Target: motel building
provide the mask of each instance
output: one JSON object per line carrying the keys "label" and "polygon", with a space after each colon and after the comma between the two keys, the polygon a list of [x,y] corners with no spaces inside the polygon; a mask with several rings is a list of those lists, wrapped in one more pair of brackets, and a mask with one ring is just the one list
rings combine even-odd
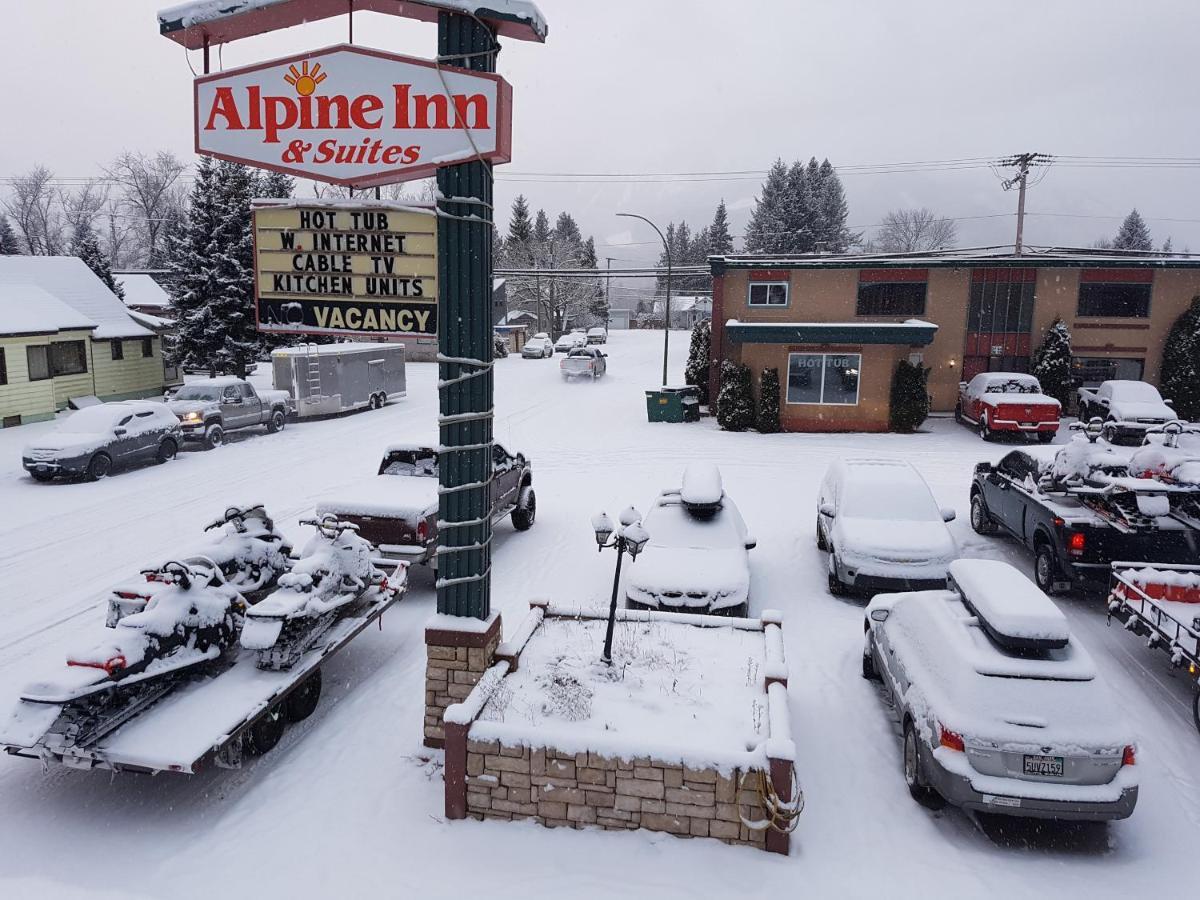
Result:
{"label": "motel building", "polygon": [[1060,317],[1071,331],[1076,383],[1091,386],[1108,379],[1142,379],[1157,385],[1165,338],[1174,321],[1200,292],[1200,259],[1095,251],[1027,251],[1023,255],[958,252],[897,256],[711,257],[713,300],[710,396],[717,397],[721,363],[727,359],[750,367],[757,397],[763,368],[778,368],[781,386],[781,426],[786,431],[887,431],[892,375],[903,358],[931,369],[928,385],[934,412],[952,412],[961,382],[983,371],[1029,371],[1032,354],[1055,319]]}

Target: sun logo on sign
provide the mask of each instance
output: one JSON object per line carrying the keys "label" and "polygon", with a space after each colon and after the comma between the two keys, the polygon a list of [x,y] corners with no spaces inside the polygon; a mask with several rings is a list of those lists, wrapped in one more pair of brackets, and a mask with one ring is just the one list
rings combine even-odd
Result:
{"label": "sun logo on sign", "polygon": [[284,76],[284,81],[293,86],[300,96],[308,96],[314,93],[317,86],[327,78],[326,74],[322,73],[320,63],[314,64],[310,72],[309,62],[304,61],[300,70],[293,64],[289,66],[289,73]]}

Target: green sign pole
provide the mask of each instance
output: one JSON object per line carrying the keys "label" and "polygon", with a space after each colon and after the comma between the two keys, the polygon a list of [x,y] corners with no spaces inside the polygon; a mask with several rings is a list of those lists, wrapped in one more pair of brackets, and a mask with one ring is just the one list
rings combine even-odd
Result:
{"label": "green sign pole", "polygon": [[[441,168],[437,175],[440,212],[438,235],[440,456],[439,461],[440,496],[437,559],[437,612],[486,620],[490,614],[491,510],[493,370],[493,324],[491,315],[492,245],[492,164],[476,161]],[[483,72],[495,72],[499,47],[490,28],[475,17],[441,11],[439,15],[439,62]]]}

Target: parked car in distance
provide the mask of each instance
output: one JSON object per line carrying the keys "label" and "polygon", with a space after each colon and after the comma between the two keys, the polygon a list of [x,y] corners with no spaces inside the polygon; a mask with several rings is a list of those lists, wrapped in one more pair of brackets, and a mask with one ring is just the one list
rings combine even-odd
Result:
{"label": "parked car in distance", "polygon": [[965,559],[950,564],[950,590],[877,595],[866,608],[863,676],[881,680],[903,731],[902,771],[910,794],[922,804],[936,808],[946,802],[968,810],[1032,818],[1098,821],[1127,818],[1133,812],[1138,795],[1135,742],[1088,654],[1071,633],[1066,618],[1051,600],[1011,566],[1000,561]]}
{"label": "parked car in distance", "polygon": [[586,333],[576,332],[563,333],[554,344],[555,351],[561,353],[566,353],[576,348],[585,346],[587,342]]}
{"label": "parked car in distance", "polygon": [[168,409],[177,416],[182,425],[182,436],[185,441],[201,442],[205,449],[212,449],[223,443],[225,434],[232,431],[264,425],[269,434],[284,429],[289,409],[290,396],[286,391],[272,390],[258,391],[248,381],[230,376],[186,383],[167,404]]}
{"label": "parked car in distance", "polygon": [[586,335],[588,344],[605,344],[607,341],[607,330],[601,326],[597,326],[587,330]]}
{"label": "parked car in distance", "polygon": [[756,546],[735,503],[724,490],[720,472],[714,464],[691,463],[685,470],[681,486],[662,490],[642,523],[650,539],[631,567],[626,590],[626,605],[635,609],[742,616],[747,612],[750,577],[748,551]]}
{"label": "parked car in distance", "polygon": [[[429,447],[408,444],[389,447],[379,466],[378,474],[360,487],[320,502],[316,509],[317,516],[333,515],[358,527],[360,536],[376,546],[382,557],[414,563],[432,563],[437,543],[439,463],[437,450]],[[494,524],[510,514],[514,528],[522,532],[532,527],[536,514],[536,498],[532,485],[531,464],[521,453],[511,454],[501,445],[493,444],[492,519]]]}
{"label": "parked car in distance", "polygon": [[1017,373],[987,372],[978,374],[968,382],[961,382],[955,416],[957,421],[975,426],[984,440],[989,441],[996,433],[1017,433],[1032,434],[1045,444],[1053,440],[1060,426],[1061,405],[1059,401],[1042,393],[1040,382],[1033,375]]}
{"label": "parked car in distance", "polygon": [[572,349],[560,362],[560,368],[564,380],[569,380],[574,377],[590,377],[593,381],[606,374],[606,361],[607,355],[594,346],[585,346]]}
{"label": "parked car in distance", "polygon": [[180,422],[163,403],[147,401],[125,401],[100,404],[80,409],[67,417],[50,433],[29,443],[23,450],[23,466],[36,481],[49,481],[56,477],[85,477],[93,481],[105,477],[113,470],[150,462],[163,463],[175,457],[181,441]]}
{"label": "parked car in distance", "polygon": [[1171,407],[1171,401],[1163,399],[1155,387],[1140,381],[1124,380],[1110,380],[1093,389],[1082,387],[1078,389],[1078,404],[1081,422],[1097,417],[1104,421],[1104,438],[1111,443],[1127,442],[1141,445],[1147,431],[1179,418]]}
{"label": "parked car in distance", "polygon": [[956,544],[945,524],[956,517],[954,509],[938,507],[925,480],[909,463],[898,460],[851,458],[831,463],[822,482],[818,502],[816,532],[817,548],[829,552],[828,588],[836,596],[851,594],[869,595],[888,590],[924,590],[945,587],[948,567],[957,554]]}
{"label": "parked car in distance", "polygon": [[546,333],[538,333],[531,337],[522,348],[521,352],[522,358],[548,358],[554,356],[555,346]]}

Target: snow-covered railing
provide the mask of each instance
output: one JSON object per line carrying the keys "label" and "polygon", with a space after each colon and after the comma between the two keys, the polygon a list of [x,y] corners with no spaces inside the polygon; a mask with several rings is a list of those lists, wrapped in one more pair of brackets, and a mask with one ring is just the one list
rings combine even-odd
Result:
{"label": "snow-covered railing", "polygon": [[447,707],[444,714],[444,723],[467,727],[476,719],[489,699],[512,668],[507,659],[497,663],[484,672],[479,681],[464,700]]}
{"label": "snow-covered railing", "polygon": [[536,629],[540,626],[544,619],[545,613],[545,602],[535,605],[531,604],[532,607],[513,637],[500,643],[497,648],[495,655],[497,659],[507,661],[514,672],[518,666],[520,654]]}
{"label": "snow-covered railing", "polygon": [[[616,609],[616,621],[656,621],[710,628],[726,627],[751,631],[761,631],[764,627],[764,620],[760,618],[731,617],[697,613],[683,613],[648,610]],[[550,603],[546,607],[545,616],[550,617],[580,619],[608,619],[608,610],[581,606]]]}

